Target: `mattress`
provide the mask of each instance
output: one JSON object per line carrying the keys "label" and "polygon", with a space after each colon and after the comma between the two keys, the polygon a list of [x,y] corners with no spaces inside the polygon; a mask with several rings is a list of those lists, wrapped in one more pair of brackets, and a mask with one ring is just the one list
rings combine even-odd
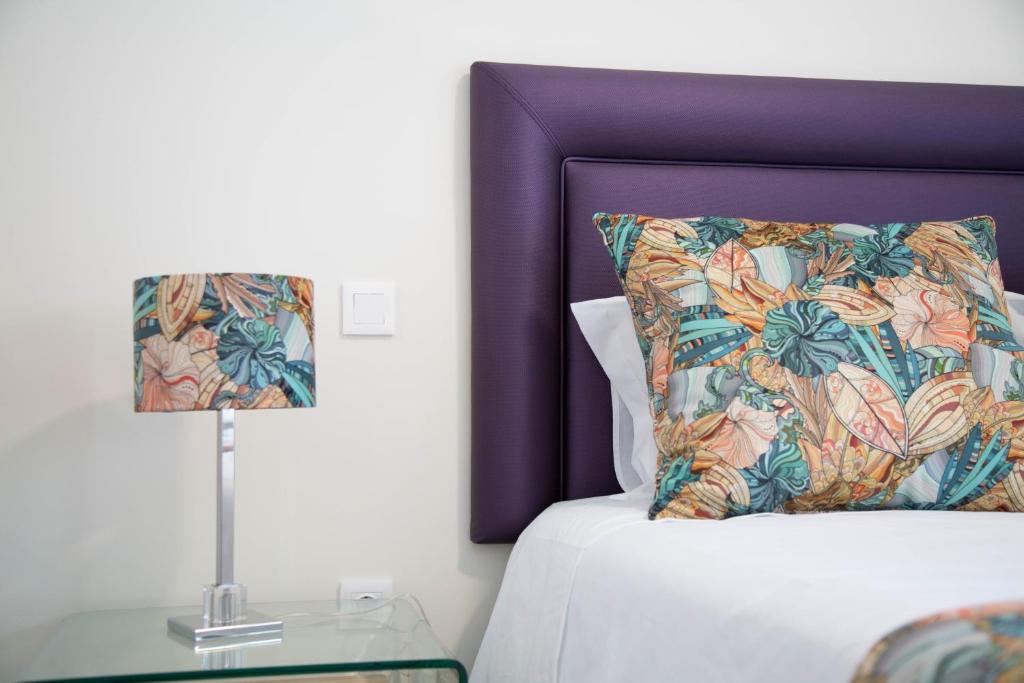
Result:
{"label": "mattress", "polygon": [[704,681],[849,681],[860,661],[876,641],[903,624],[939,611],[965,606],[1024,598],[1024,515],[974,512],[884,511],[791,515],[761,514],[722,520],[646,520],[651,491],[639,490],[634,493],[556,503],[545,511],[523,532],[514,549],[471,678],[471,683],[695,680]]}

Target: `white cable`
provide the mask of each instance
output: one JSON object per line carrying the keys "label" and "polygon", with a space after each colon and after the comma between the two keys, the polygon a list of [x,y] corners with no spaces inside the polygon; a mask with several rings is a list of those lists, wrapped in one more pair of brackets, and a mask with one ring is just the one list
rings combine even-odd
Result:
{"label": "white cable", "polygon": [[399,600],[405,600],[412,603],[419,615],[417,622],[421,621],[431,626],[421,603],[414,595],[407,593],[401,593],[386,599],[367,599],[350,601],[354,606],[363,603],[374,603],[363,609],[358,609],[330,612],[303,612],[293,613],[277,616],[276,619],[283,621],[287,619],[301,618],[305,617],[322,618],[349,617],[366,615],[393,604]]}

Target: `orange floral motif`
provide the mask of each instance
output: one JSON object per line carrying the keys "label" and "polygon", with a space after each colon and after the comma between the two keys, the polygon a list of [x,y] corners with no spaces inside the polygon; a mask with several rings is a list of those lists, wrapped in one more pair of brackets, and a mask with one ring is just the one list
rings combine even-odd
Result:
{"label": "orange floral motif", "polygon": [[734,399],[726,412],[726,418],[705,444],[705,448],[719,455],[723,461],[737,468],[747,468],[754,464],[761,455],[767,451],[778,432],[778,427],[774,412],[760,411],[744,404],[738,399]]}
{"label": "orange floral motif", "polygon": [[826,393],[835,415],[853,435],[863,441],[889,453],[902,457],[907,449],[907,420],[900,402],[893,389],[876,375],[867,370],[848,363],[839,363],[837,371],[826,377]]}
{"label": "orange floral motif", "polygon": [[835,474],[842,460],[845,444],[845,440],[841,443],[831,439],[827,439],[823,441],[821,449],[821,470],[818,472],[812,472],[812,476],[817,476],[821,484],[827,484]]}
{"label": "orange floral motif", "polygon": [[188,345],[190,353],[194,353],[216,349],[218,338],[214,332],[201,326],[196,326],[187,332],[183,337],[182,341]]}
{"label": "orange floral motif", "polygon": [[893,301],[896,314],[892,321],[893,327],[901,340],[908,342],[916,348],[927,346],[944,346],[952,348],[963,354],[967,352],[971,342],[970,333],[970,323],[965,313],[951,297],[933,291],[915,290],[907,294],[896,296]]}
{"label": "orange floral motif", "polygon": [[651,386],[653,391],[657,394],[664,396],[667,392],[669,371],[670,353],[669,346],[665,343],[658,343],[652,350],[652,371]]}
{"label": "orange floral motif", "polygon": [[722,286],[729,290],[744,289],[743,278],[754,278],[758,276],[757,265],[749,251],[734,240],[729,240],[714,252],[705,264],[704,272],[708,283],[714,283]]}
{"label": "orange floral motif", "polygon": [[199,394],[199,369],[192,360],[188,345],[174,341],[169,342],[161,335],[154,335],[145,340],[141,354],[141,360],[143,371],[142,394],[139,411],[160,411],[189,410],[194,406]]}

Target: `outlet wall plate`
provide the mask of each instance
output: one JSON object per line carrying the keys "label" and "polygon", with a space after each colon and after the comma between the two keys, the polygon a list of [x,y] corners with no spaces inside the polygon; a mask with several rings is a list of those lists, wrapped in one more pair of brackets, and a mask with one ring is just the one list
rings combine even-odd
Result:
{"label": "outlet wall plate", "polygon": [[393,584],[393,579],[389,577],[341,577],[338,583],[337,600],[340,605],[344,601],[368,599],[381,600],[391,599],[394,595]]}

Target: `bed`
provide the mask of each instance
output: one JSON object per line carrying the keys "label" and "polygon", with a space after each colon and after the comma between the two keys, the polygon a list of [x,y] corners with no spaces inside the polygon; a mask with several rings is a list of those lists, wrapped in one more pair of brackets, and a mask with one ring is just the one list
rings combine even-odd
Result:
{"label": "bed", "polygon": [[[912,216],[958,217],[990,213],[999,225],[998,239],[1007,290],[1024,290],[1024,270],[1013,267],[1024,254],[1024,88],[675,74],[478,63],[471,73],[473,393],[471,538],[478,543],[518,541],[473,674],[475,681],[659,680],[671,675],[697,680],[848,680],[874,642],[906,621],[963,605],[1024,598],[1024,582],[1005,567],[1022,567],[1021,516],[996,513],[884,512],[786,516],[760,515],[723,521],[646,521],[649,492],[620,493],[611,461],[612,423],[608,382],[568,311],[571,302],[621,294],[607,255],[590,222],[595,211],[627,211],[663,216],[723,215],[771,217],[778,220],[878,222]],[[716,594],[689,573],[698,563],[734,577],[745,590]],[[738,561],[740,547],[757,561]],[[864,553],[869,541],[885,552]]]}

